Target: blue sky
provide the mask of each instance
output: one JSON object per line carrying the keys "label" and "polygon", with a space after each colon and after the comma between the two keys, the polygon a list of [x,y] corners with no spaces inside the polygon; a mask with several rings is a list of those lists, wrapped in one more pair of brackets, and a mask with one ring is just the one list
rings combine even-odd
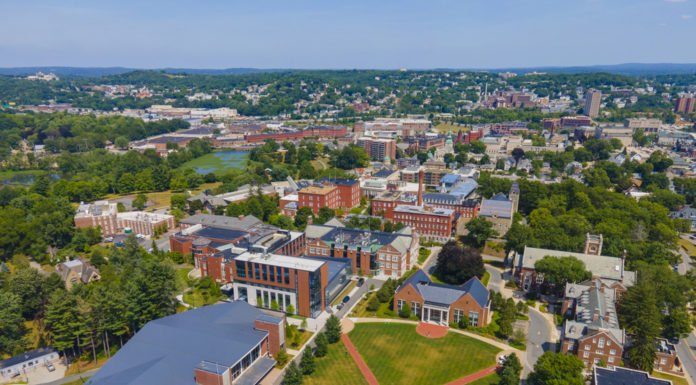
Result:
{"label": "blue sky", "polygon": [[0,67],[57,65],[72,66],[120,66],[144,68],[178,67],[205,68],[253,67],[260,68],[489,68],[557,65],[561,66],[645,62],[696,63],[696,0],[461,0],[457,1],[365,0],[340,1],[328,0],[201,0],[197,1],[101,0],[84,1],[66,0],[0,0]]}

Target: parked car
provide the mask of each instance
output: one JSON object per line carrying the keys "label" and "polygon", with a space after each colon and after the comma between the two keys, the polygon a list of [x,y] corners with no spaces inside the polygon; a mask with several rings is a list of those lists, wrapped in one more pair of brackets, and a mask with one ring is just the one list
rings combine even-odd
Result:
{"label": "parked car", "polygon": [[53,364],[51,363],[46,363],[45,365],[48,371],[51,372],[55,371],[55,368]]}
{"label": "parked car", "polygon": [[337,310],[341,310],[345,305],[346,304],[342,302],[337,305]]}
{"label": "parked car", "polygon": [[361,287],[365,282],[365,279],[364,278],[360,278],[357,283],[357,287]]}
{"label": "parked car", "polygon": [[342,301],[343,303],[347,303],[350,299],[350,296],[345,296]]}

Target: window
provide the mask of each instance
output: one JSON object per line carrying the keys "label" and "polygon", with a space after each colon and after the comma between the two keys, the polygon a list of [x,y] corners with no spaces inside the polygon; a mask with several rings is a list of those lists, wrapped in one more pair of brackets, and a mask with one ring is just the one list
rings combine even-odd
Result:
{"label": "window", "polygon": [[614,363],[615,359],[614,357],[609,357],[608,360],[609,363]]}
{"label": "window", "polygon": [[459,309],[454,309],[454,323],[459,323],[459,322],[463,317],[463,310]]}
{"label": "window", "polygon": [[412,315],[419,316],[420,316],[420,303],[416,302],[412,302],[411,307],[412,311]]}
{"label": "window", "polygon": [[597,354],[604,354],[602,350],[597,349],[595,352]]}
{"label": "window", "polygon": [[469,325],[472,326],[477,327],[478,325],[479,314],[478,312],[470,311],[469,314]]}
{"label": "window", "polygon": [[616,355],[616,350],[612,349],[610,351],[610,355]]}
{"label": "window", "polygon": [[666,362],[666,358],[661,358],[660,363],[660,365],[665,365],[667,361]]}
{"label": "window", "polygon": [[605,340],[604,338],[600,338],[599,341],[598,347],[601,348],[603,348],[605,344]]}
{"label": "window", "polygon": [[590,351],[588,350],[592,350],[591,349],[590,345],[586,345],[585,344],[584,349]]}
{"label": "window", "polygon": [[406,302],[402,300],[398,300],[397,303],[397,310],[400,311],[401,311],[402,308],[405,303]]}
{"label": "window", "polygon": [[583,357],[586,358],[590,357],[589,356],[589,352],[587,351],[583,353]]}

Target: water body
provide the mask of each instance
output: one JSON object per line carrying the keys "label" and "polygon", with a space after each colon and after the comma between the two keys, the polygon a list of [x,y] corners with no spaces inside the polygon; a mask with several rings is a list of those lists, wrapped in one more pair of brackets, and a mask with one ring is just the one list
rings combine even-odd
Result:
{"label": "water body", "polygon": [[212,172],[229,168],[240,168],[244,166],[250,152],[246,151],[230,150],[232,151],[224,151],[212,153],[205,156],[198,162],[196,167],[194,167],[197,174],[207,174]]}
{"label": "water body", "polygon": [[[0,181],[0,184],[5,185],[12,185],[31,186],[34,182],[37,175],[33,174],[19,174],[6,179]],[[59,175],[55,173],[50,173],[49,176],[54,182],[60,179]]]}

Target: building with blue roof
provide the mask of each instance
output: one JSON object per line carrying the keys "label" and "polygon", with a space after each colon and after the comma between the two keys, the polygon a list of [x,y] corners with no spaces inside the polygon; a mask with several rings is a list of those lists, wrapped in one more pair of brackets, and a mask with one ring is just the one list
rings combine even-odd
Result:
{"label": "building with blue roof", "polygon": [[87,385],[133,385],[137,384],[166,385],[258,384],[273,367],[275,361],[271,357],[285,347],[284,319],[268,315],[244,302],[236,301],[229,303],[202,307],[149,322],[139,331],[100,369],[87,381]]}
{"label": "building with blue roof", "polygon": [[434,283],[425,272],[420,269],[407,278],[397,290],[394,296],[394,311],[399,313],[406,304],[410,305],[412,315],[417,316],[424,322],[446,325],[453,323],[459,323],[461,319],[468,320],[469,326],[487,326],[491,319],[490,298],[489,291],[477,277],[472,278],[461,286]]}

